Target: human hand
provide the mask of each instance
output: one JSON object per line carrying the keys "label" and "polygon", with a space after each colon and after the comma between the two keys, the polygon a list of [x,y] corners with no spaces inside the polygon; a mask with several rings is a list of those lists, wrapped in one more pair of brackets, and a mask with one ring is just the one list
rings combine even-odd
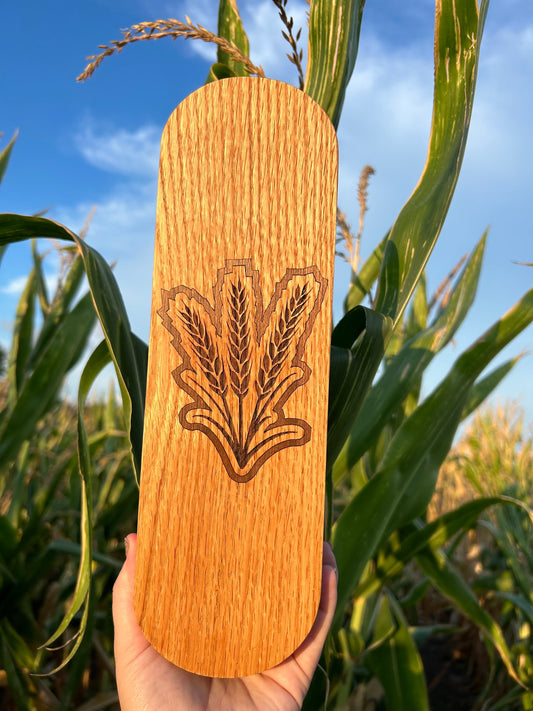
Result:
{"label": "human hand", "polygon": [[117,687],[122,711],[198,711],[254,711],[292,711],[300,708],[307,692],[332,620],[337,599],[336,564],[332,549],[328,544],[324,544],[322,588],[318,614],[310,633],[299,648],[286,660],[274,668],[256,675],[232,679],[210,678],[196,675],[176,667],[159,654],[145,638],[137,622],[133,602],[133,592],[136,544],[136,534],[130,534],[126,539],[126,560],[116,581],[113,592],[113,616],[115,628],[115,652]]}

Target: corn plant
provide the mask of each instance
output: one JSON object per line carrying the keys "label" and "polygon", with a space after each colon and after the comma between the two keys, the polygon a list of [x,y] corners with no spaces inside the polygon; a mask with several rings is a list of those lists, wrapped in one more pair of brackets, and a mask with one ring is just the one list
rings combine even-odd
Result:
{"label": "corn plant", "polygon": [[[533,618],[532,596],[533,560],[530,553],[533,530],[526,512],[510,507],[498,507],[483,513],[470,533],[466,546],[463,531],[451,547],[450,554],[464,569],[467,578],[486,609],[496,612],[521,679],[531,687],[533,644],[532,630]],[[432,518],[476,496],[508,495],[532,505],[531,484],[533,477],[533,436],[524,426],[524,413],[515,405],[509,404],[505,407],[484,407],[478,412],[448,456],[439,476],[439,482],[429,510]],[[488,700],[495,697],[494,688],[500,685],[505,691],[494,708],[528,708],[531,704],[531,693],[506,679],[499,659],[492,657],[486,686],[481,699],[489,709]]]}
{"label": "corn plant", "polygon": [[[122,412],[112,391],[106,403],[90,404],[84,413],[90,435],[85,440],[86,452],[97,465],[91,489],[83,492],[78,470],[77,407],[64,401],[61,390],[65,377],[83,357],[97,318],[89,291],[80,295],[85,275],[82,260],[73,247],[50,248],[60,265],[55,294],[48,294],[44,268],[46,257],[32,240],[32,267],[18,304],[7,363],[7,373],[0,386],[0,663],[11,694],[6,698],[0,690],[0,706],[7,709],[34,709],[37,698],[41,708],[57,709],[79,697],[82,676],[96,655],[100,659],[98,676],[114,679],[111,661],[112,625],[108,614],[104,614],[105,623],[97,631],[98,599],[106,613],[110,605],[110,590],[121,560],[111,557],[134,522],[138,491],[133,477]],[[41,648],[43,640],[52,635],[63,618],[76,585],[79,561],[82,554],[79,507],[81,498],[92,500],[92,535],[95,540],[93,583],[97,596],[86,625],[94,633],[77,638],[78,656],[67,674],[52,681],[30,674],[51,670],[55,660]],[[79,619],[63,629],[62,644],[76,636]],[[0,174],[4,173],[13,142],[0,155]]]}
{"label": "corn plant", "polygon": [[[94,603],[86,624],[90,633],[77,639],[78,655],[68,674],[59,675],[53,682],[32,674],[52,669],[55,659],[42,649],[42,642],[56,630],[66,612],[75,587],[82,548],[80,544],[80,503],[83,487],[78,472],[78,437],[76,426],[77,408],[62,400],[60,390],[65,376],[80,360],[97,319],[89,293],[77,297],[84,275],[79,256],[69,247],[60,252],[63,267],[55,294],[49,298],[45,285],[42,256],[32,244],[33,266],[19,301],[5,380],[0,382],[0,572],[0,665],[10,692],[6,697],[0,686],[0,707],[7,709],[60,708],[80,697],[81,679],[91,667],[95,686],[112,683],[112,626],[109,616],[111,587],[121,559],[111,557],[134,522],[138,491],[133,478],[122,415],[112,391],[106,404],[91,404],[84,413],[88,423],[87,452],[97,464],[91,490],[83,495],[92,501],[92,534],[96,550],[93,569]],[[76,635],[80,619],[65,628],[60,640],[63,645]]]}
{"label": "corn plant", "polygon": [[[346,298],[346,312],[332,332],[326,485],[328,504],[326,535],[332,540],[339,569],[339,601],[330,637],[304,707],[314,711],[344,707],[372,677],[380,680],[387,709],[428,710],[427,693],[420,656],[402,606],[389,587],[410,561],[415,561],[426,577],[476,624],[513,679],[524,685],[500,626],[481,605],[472,589],[453,566],[443,546],[450,538],[469,528],[489,506],[525,508],[519,500],[497,495],[481,497],[427,523],[424,515],[436,485],[437,474],[462,419],[474,410],[513,366],[515,359],[484,376],[493,358],[533,320],[533,289],[459,356],[449,372],[425,399],[420,398],[423,371],[457,331],[472,304],[478,282],[486,235],[480,240],[443,300],[429,301],[425,289],[424,269],[442,228],[460,172],[472,110],[482,35],[489,0],[440,0],[436,3],[434,105],[427,159],[420,180],[386,236],[379,240],[367,262],[354,269]],[[134,473],[138,476],[142,442],[147,346],[132,333],[123,300],[110,268],[91,246],[65,227],[45,218],[0,214],[0,245],[38,237],[50,237],[75,243],[105,339],[90,357],[81,376],[78,400],[78,454],[82,484],[81,557],[76,587],[66,616],[47,642],[52,645],[81,614],[80,634],[60,666],[72,658],[88,627],[94,610],[94,581],[91,574],[95,511],[91,491],[94,475],[88,436],[82,414],[93,379],[110,360],[114,364],[121,393]],[[282,2],[276,2],[290,48],[289,58],[296,67],[303,90],[321,105],[337,127],[347,86],[355,66],[364,3],[359,0],[312,0],[310,4],[308,61],[304,76],[295,30]],[[192,23],[172,20],[134,25],[93,60],[81,78],[87,78],[106,57],[137,41],[181,36],[216,42],[219,54],[209,73],[208,82],[231,76],[264,75],[250,59],[248,41],[235,0],[220,0],[217,36]],[[29,428],[17,436],[21,447],[32,432]]]}

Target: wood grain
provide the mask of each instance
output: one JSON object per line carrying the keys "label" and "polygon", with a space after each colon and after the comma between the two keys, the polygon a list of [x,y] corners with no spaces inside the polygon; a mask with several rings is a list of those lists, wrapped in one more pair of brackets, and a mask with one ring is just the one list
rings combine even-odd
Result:
{"label": "wood grain", "polygon": [[162,137],[157,211],[147,395],[139,512],[135,599],[136,614],[147,638],[170,662],[198,674],[223,677],[245,676],[270,668],[289,656],[307,636],[318,610],[321,582],[328,373],[336,207],[337,147],[334,130],[326,114],[307,96],[290,85],[266,79],[230,79],[211,83],[188,97],[170,116]]}

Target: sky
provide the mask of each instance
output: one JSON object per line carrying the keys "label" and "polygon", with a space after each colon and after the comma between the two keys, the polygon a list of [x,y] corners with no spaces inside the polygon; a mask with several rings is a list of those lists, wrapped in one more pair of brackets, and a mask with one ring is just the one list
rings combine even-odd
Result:
{"label": "sky", "polygon": [[[154,224],[160,132],[177,103],[203,84],[216,50],[199,41],[168,40],[138,43],[105,60],[93,77],[82,84],[75,82],[90,55],[98,52],[98,45],[120,37],[120,29],[145,20],[188,17],[215,31],[218,3],[214,0],[50,0],[46,3],[29,0],[17,3],[2,3],[3,34],[0,49],[0,149],[18,129],[18,138],[0,193],[0,212],[36,213],[47,209],[47,215],[79,233],[95,206],[86,240],[113,263],[134,331],[148,341]],[[532,284],[533,270],[516,262],[533,262],[530,212],[533,195],[533,17],[530,0],[492,0],[482,43],[477,92],[463,167],[449,215],[427,269],[428,288],[432,292],[464,253],[472,249],[487,227],[491,227],[476,303],[454,341],[430,366],[424,388],[427,393],[444,376],[456,357],[517,301]],[[356,227],[359,213],[355,195],[359,173],[367,163],[373,167],[361,252],[364,259],[387,231],[416,184],[424,165],[432,111],[434,2],[426,0],[401,3],[396,0],[366,0],[359,53],[339,127],[339,205]],[[271,0],[240,0],[239,6],[250,41],[252,61],[264,67],[266,76],[296,84],[297,76],[288,60],[277,12]],[[0,343],[8,347],[15,309],[30,266],[29,244],[9,246],[0,267]],[[527,421],[533,421],[533,353],[523,358],[497,391],[492,401],[516,400],[525,408]],[[350,273],[346,265],[339,260],[335,275],[334,317],[338,320]],[[533,351],[533,330],[531,326],[502,353],[496,364],[523,351]],[[289,0],[287,8],[305,37],[306,5],[302,0]],[[45,268],[51,285],[57,273],[57,259],[52,252]]]}

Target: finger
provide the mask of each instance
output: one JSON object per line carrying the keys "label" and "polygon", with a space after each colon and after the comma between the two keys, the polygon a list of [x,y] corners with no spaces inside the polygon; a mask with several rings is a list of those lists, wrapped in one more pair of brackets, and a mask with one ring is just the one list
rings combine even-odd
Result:
{"label": "finger", "polygon": [[337,567],[333,551],[329,543],[324,543],[321,597],[317,616],[309,634],[293,656],[302,670],[310,680],[317,665],[334,615],[337,599]]}
{"label": "finger", "polygon": [[309,634],[301,645],[289,658],[273,669],[265,672],[265,676],[271,677],[284,688],[292,688],[294,696],[304,698],[319,660],[322,649],[333,618],[337,599],[337,569],[334,555],[330,544],[325,542],[323,556],[321,598],[317,615]]}
{"label": "finger", "polygon": [[136,534],[129,534],[126,538],[126,559],[113,588],[113,618],[115,630],[115,657],[118,671],[119,666],[127,667],[129,663],[150,646],[137,622],[133,601],[134,576],[136,551]]}
{"label": "finger", "polygon": [[336,570],[337,568],[336,561],[332,546],[329,542],[324,542],[323,553],[323,567],[326,566],[330,567]]}

